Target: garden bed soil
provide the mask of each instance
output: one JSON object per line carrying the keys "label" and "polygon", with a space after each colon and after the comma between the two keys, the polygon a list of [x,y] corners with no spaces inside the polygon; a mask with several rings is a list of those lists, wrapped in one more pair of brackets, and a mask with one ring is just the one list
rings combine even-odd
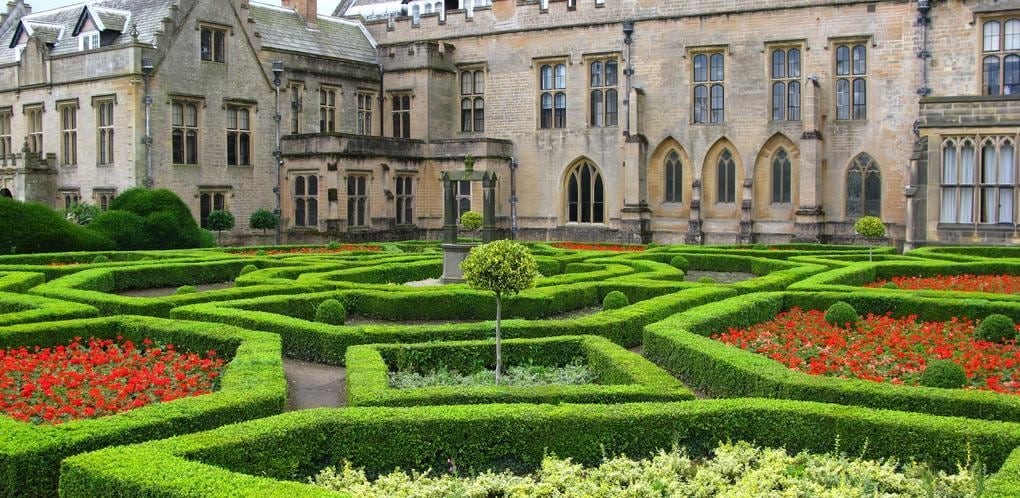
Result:
{"label": "garden bed soil", "polygon": [[292,359],[284,358],[284,367],[288,386],[287,411],[294,411],[325,407],[339,407],[346,406],[346,369],[342,367],[306,362]]}
{"label": "garden bed soil", "polygon": [[[135,289],[116,292],[117,295],[128,297],[144,297],[151,298],[173,296],[179,287],[159,287],[161,288]],[[234,288],[234,282],[217,283],[195,285],[198,292],[203,292]]]}
{"label": "garden bed soil", "polygon": [[700,278],[709,277],[713,279],[716,283],[723,284],[729,284],[741,282],[757,278],[757,275],[751,273],[737,272],[722,272],[699,270],[689,270],[685,272],[685,281],[690,282],[697,282]]}

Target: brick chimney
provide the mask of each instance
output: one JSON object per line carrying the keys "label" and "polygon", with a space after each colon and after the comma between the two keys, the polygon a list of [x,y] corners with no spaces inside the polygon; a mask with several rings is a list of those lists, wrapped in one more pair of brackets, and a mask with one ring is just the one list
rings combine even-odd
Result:
{"label": "brick chimney", "polygon": [[315,27],[317,19],[317,0],[282,0],[282,5],[287,8],[293,8],[303,18],[309,27]]}

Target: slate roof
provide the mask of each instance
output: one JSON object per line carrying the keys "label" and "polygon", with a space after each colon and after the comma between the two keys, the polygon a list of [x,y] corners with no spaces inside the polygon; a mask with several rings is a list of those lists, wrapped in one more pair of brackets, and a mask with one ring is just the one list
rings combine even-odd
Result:
{"label": "slate roof", "polygon": [[327,57],[376,64],[378,59],[374,40],[360,23],[328,16],[318,16],[315,29],[309,28],[306,23],[296,11],[278,6],[251,2],[251,15],[262,38],[263,47],[304,53]]}
{"label": "slate roof", "polygon": [[[137,24],[140,42],[151,43],[156,32],[162,28],[161,19],[169,13],[169,7],[177,0],[94,0],[87,3],[102,20],[108,30],[122,30],[117,38],[108,43],[104,37],[104,46],[113,46],[131,43],[130,26],[124,23]],[[79,40],[71,35],[86,3],[79,3],[63,7],[31,14],[23,17],[21,21],[33,24],[42,23],[63,26],[62,35],[56,40],[57,30],[48,30],[42,39],[53,46],[50,53],[56,55],[79,51]],[[0,64],[15,62],[15,49],[9,47],[20,23],[0,35]],[[39,31],[33,27],[34,33]]]}

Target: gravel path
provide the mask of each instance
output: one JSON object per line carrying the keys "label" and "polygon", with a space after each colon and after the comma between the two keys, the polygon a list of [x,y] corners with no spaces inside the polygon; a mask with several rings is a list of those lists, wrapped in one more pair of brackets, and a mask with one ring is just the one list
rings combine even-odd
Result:
{"label": "gravel path", "polygon": [[292,411],[324,407],[337,407],[346,406],[346,369],[341,367],[312,363],[285,358],[283,362],[288,385],[287,411]]}

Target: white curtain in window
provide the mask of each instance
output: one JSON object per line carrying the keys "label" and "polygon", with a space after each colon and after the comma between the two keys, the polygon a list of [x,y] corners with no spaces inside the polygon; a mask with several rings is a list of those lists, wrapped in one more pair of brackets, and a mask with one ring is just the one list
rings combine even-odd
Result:
{"label": "white curtain in window", "polygon": [[960,206],[959,223],[973,223],[973,213],[974,191],[974,187],[965,187],[960,189]]}
{"label": "white curtain in window", "polygon": [[1012,143],[1008,142],[1004,142],[999,151],[999,156],[998,179],[1000,184],[1011,185],[1014,183],[1014,149]]}
{"label": "white curtain in window", "polygon": [[999,191],[999,209],[997,218],[999,223],[1013,223],[1014,201],[1014,189],[1010,188],[1004,188]]}
{"label": "white curtain in window", "polygon": [[957,174],[958,167],[957,160],[957,152],[954,144],[950,143],[944,150],[943,159],[943,171],[942,184],[956,184],[958,179]]}
{"label": "white curtain in window", "polygon": [[960,184],[975,184],[975,149],[973,145],[969,143],[964,145],[961,151],[961,159]]}
{"label": "white curtain in window", "polygon": [[944,187],[942,191],[941,216],[940,218],[942,223],[956,223],[957,219],[956,215],[957,211],[956,197],[957,191],[956,187]]}
{"label": "white curtain in window", "polygon": [[994,143],[986,143],[982,148],[982,172],[981,183],[986,184],[993,184],[997,183],[997,171],[996,148]]}

